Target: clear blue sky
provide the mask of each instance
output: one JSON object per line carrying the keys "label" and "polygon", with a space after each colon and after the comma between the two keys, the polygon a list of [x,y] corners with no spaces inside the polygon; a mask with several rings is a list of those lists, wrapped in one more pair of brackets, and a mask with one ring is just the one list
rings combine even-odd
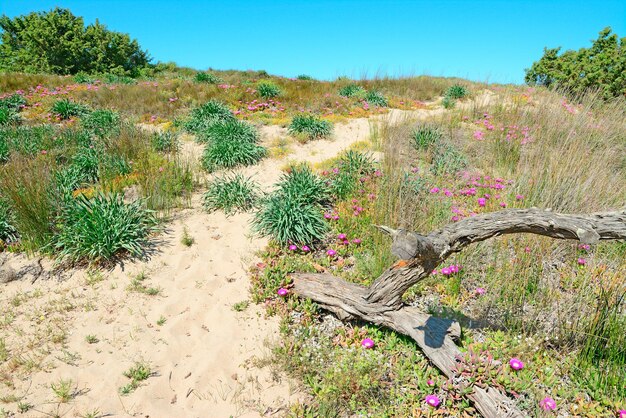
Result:
{"label": "clear blue sky", "polygon": [[155,0],[0,0],[0,13],[13,17],[33,11],[49,10],[55,6],[68,8],[90,23],[99,18],[109,29],[128,33],[139,41],[156,61],[174,61],[180,65],[201,69],[263,69],[273,74],[292,76],[305,73],[324,80],[342,75],[357,77],[381,74],[398,75],[423,74],[461,77],[481,81],[523,83],[524,69],[540,57],[544,46],[571,49],[589,46],[600,30],[609,25],[620,37],[626,37],[626,0],[557,0],[525,1],[485,0],[480,1],[336,0],[269,1],[227,0],[223,1]]}

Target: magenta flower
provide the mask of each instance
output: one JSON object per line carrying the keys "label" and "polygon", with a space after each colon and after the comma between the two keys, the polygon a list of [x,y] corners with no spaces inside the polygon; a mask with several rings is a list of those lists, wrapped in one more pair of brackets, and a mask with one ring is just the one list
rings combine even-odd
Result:
{"label": "magenta flower", "polygon": [[450,267],[449,265],[450,272],[453,273],[457,273],[459,270],[459,266],[455,265],[451,265]]}
{"label": "magenta flower", "polygon": [[368,338],[364,338],[361,343],[362,347],[367,348],[365,349],[370,349],[374,347],[375,343],[372,339]]}
{"label": "magenta flower", "polygon": [[581,257],[582,258],[578,258],[577,263],[582,266],[586,265],[587,262],[586,259]]}
{"label": "magenta flower", "polygon": [[339,215],[335,215],[331,218],[336,221],[337,220],[339,220]]}
{"label": "magenta flower", "polygon": [[292,244],[290,245],[288,246],[290,247],[288,247],[290,251],[295,251],[299,248],[296,245]]}
{"label": "magenta flower", "polygon": [[361,244],[362,240],[358,238],[354,238],[352,242],[355,244]]}
{"label": "magenta flower", "polygon": [[516,358],[512,358],[509,362],[511,368],[516,371],[521,370],[524,368],[524,363],[520,360]]}
{"label": "magenta flower", "polygon": [[434,194],[439,192],[440,190],[440,189],[436,187],[432,187],[434,188],[430,189],[430,193],[433,193]]}
{"label": "magenta flower", "polygon": [[478,198],[478,204],[480,207],[484,207],[486,204],[486,199],[484,198]]}
{"label": "magenta flower", "polygon": [[578,247],[579,249],[587,251],[590,250],[590,245],[588,244],[579,244]]}
{"label": "magenta flower", "polygon": [[517,195],[516,196],[516,200],[523,200],[524,198],[524,196],[519,194]]}
{"label": "magenta flower", "polygon": [[480,131],[475,131],[473,135],[473,138],[477,140],[483,140],[484,138],[484,132]]}
{"label": "magenta flower", "polygon": [[445,267],[441,269],[441,273],[444,275],[450,275],[451,273],[450,269],[449,267]]}
{"label": "magenta flower", "polygon": [[500,205],[502,208],[506,208],[507,206],[508,205],[504,202],[501,202]]}
{"label": "magenta flower", "polygon": [[435,407],[439,406],[440,402],[440,399],[435,395],[427,395],[425,399],[426,403],[430,406]]}
{"label": "magenta flower", "polygon": [[617,412],[618,416],[618,418],[626,418],[626,410],[622,409]]}
{"label": "magenta flower", "polygon": [[332,257],[336,255],[336,251],[332,249],[328,249],[326,253],[327,253],[328,256]]}
{"label": "magenta flower", "polygon": [[556,408],[556,404],[555,400],[549,397],[547,397],[542,400],[541,400],[539,404],[541,408],[547,411],[550,410],[555,410]]}
{"label": "magenta flower", "polygon": [[302,247],[302,251],[305,252],[309,252],[310,250],[310,248],[308,246],[304,245]]}
{"label": "magenta flower", "polygon": [[346,234],[342,233],[338,235],[338,239],[341,240],[345,240],[346,238]]}
{"label": "magenta flower", "polygon": [[325,213],[324,216],[325,219],[331,219],[332,217],[333,216],[329,213]]}
{"label": "magenta flower", "polygon": [[435,382],[434,381],[429,379],[426,383],[428,384],[426,385],[433,386],[435,385]]}
{"label": "magenta flower", "polygon": [[282,297],[284,297],[288,295],[289,294],[289,290],[281,287],[281,288],[278,289],[277,294]]}
{"label": "magenta flower", "polygon": [[475,289],[475,293],[478,295],[482,295],[485,294],[486,290],[485,288],[479,287]]}

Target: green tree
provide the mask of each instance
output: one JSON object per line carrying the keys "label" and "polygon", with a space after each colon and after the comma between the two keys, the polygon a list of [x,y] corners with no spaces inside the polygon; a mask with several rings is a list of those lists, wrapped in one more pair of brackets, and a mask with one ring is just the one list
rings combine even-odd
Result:
{"label": "green tree", "polygon": [[137,41],[122,33],[110,31],[97,21],[93,24],[85,26],[83,18],[75,16],[67,9],[56,8],[48,12],[35,12],[12,19],[4,15],[0,17],[0,69],[8,71],[17,71],[35,73],[75,74],[79,72],[94,73],[112,72],[121,75],[137,75],[140,69],[148,65],[150,61],[148,54],[141,49]]}
{"label": "green tree", "polygon": [[532,85],[541,85],[549,87],[557,86],[562,87],[575,94],[580,93],[588,89],[599,89],[606,99],[626,95],[626,38],[619,39],[617,34],[612,34],[612,28],[608,27],[599,32],[599,37],[595,40],[590,48],[582,48],[577,51],[569,50],[559,55],[561,48],[544,49],[544,54],[539,61],[533,63],[530,69],[526,69],[525,81]]}

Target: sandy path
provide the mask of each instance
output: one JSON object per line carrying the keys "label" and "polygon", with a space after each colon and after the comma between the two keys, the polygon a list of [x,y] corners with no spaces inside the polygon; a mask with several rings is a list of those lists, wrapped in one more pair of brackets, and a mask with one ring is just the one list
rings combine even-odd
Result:
{"label": "sandy path", "polygon": [[[268,368],[255,367],[254,360],[267,354],[266,341],[278,338],[278,318],[264,318],[262,307],[251,304],[240,313],[233,309],[234,304],[248,299],[249,282],[245,268],[254,262],[254,252],[265,247],[266,240],[249,237],[249,214],[240,214],[227,218],[221,213],[207,214],[201,210],[200,194],[193,197],[192,208],[179,212],[159,237],[158,251],[148,262],[130,262],[104,273],[100,281],[89,279],[85,271],[76,271],[65,281],[13,282],[2,286],[0,301],[4,306],[11,306],[13,300],[20,299],[19,305],[2,312],[16,317],[2,333],[10,355],[23,351],[14,343],[29,340],[44,352],[37,368],[25,378],[9,377],[16,388],[1,387],[0,394],[14,394],[34,407],[23,416],[40,416],[47,414],[78,416],[94,411],[112,416],[187,417],[249,417],[266,416],[283,410],[298,397],[287,380]],[[370,132],[368,119],[356,119],[336,126],[333,140],[290,145],[292,153],[281,160],[267,159],[257,166],[243,169],[266,188],[277,180],[286,161],[308,161],[314,163],[333,157],[354,143],[368,138]],[[128,396],[119,396],[119,389],[130,381],[122,374],[137,362],[147,362],[154,374]],[[67,403],[60,403],[50,387],[61,379],[71,379],[76,396]],[[133,277],[144,272],[143,286],[160,288],[159,295],[151,296],[127,290]],[[262,128],[262,140],[267,143],[277,136],[286,136],[286,129],[271,126]],[[65,337],[64,349],[46,347],[55,334],[49,329],[53,323]],[[201,148],[187,141],[183,148],[190,158],[197,158]],[[184,227],[196,241],[190,248],[181,243]],[[86,340],[87,335],[94,335],[99,342],[89,344]]]}

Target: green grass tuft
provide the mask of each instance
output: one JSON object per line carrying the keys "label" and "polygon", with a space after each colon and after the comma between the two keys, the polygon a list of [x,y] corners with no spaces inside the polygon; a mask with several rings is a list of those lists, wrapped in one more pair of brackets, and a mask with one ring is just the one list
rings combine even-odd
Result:
{"label": "green grass tuft", "polygon": [[205,208],[210,212],[221,210],[228,216],[232,215],[238,212],[245,212],[254,208],[260,197],[260,190],[258,184],[251,179],[246,177],[241,174],[230,173],[215,177],[209,184],[207,192],[203,195],[203,203]]}
{"label": "green grass tuft", "polygon": [[303,134],[308,140],[311,140],[330,137],[333,127],[331,122],[323,120],[313,115],[296,115],[289,126],[288,130],[291,135]]}

